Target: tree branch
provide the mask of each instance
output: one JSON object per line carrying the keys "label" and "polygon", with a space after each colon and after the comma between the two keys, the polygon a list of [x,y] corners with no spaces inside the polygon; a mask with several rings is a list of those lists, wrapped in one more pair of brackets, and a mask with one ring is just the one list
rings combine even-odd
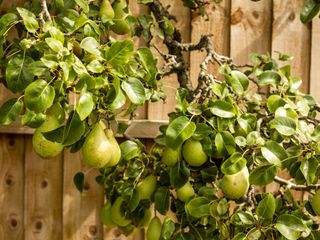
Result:
{"label": "tree branch", "polygon": [[315,190],[320,188],[320,184],[308,185],[298,185],[288,180],[286,180],[280,177],[276,176],[273,180],[281,185],[285,185],[288,189],[292,189],[300,191],[304,191]]}
{"label": "tree branch", "polygon": [[43,15],[45,15],[48,21],[52,21],[51,18],[50,13],[49,13],[46,0],[40,0],[41,6],[42,6],[42,10],[40,14],[40,18],[43,23],[44,23]]}

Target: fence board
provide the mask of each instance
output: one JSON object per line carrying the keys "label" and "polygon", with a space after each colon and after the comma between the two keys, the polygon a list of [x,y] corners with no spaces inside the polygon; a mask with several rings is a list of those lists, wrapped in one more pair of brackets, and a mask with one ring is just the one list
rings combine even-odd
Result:
{"label": "fence board", "polygon": [[[214,3],[210,3],[206,8],[206,12],[208,15],[208,19],[207,19],[199,15],[194,15],[191,21],[192,30],[191,37],[191,41],[195,43],[199,41],[201,35],[206,34],[213,34],[212,38],[213,42],[214,50],[220,54],[226,55],[228,56],[230,52],[229,46],[230,36],[230,0],[225,0],[218,4]],[[205,56],[205,52],[192,52],[190,56],[190,74],[192,82],[193,87],[196,87],[201,62],[202,62]],[[210,73],[216,72],[217,68],[211,65],[210,64],[209,69]]]}
{"label": "fence board", "polygon": [[[99,218],[100,216],[100,211],[103,201],[103,188],[95,182],[96,170],[92,169],[88,172],[89,168],[84,163],[81,158],[80,153],[76,153],[74,154],[70,153],[69,149],[64,150],[63,191],[63,239],[66,240],[72,239],[83,240],[98,240],[103,239],[103,232],[102,225]],[[85,177],[84,193],[80,194],[73,183],[73,176],[80,171],[86,172]]]}
{"label": "fence board", "polygon": [[311,54],[310,81],[310,94],[316,98],[317,102],[320,102],[320,95],[319,91],[320,87],[320,39],[320,19],[317,17],[313,19],[312,26],[312,35],[311,50]]}
{"label": "fence board", "polygon": [[51,159],[41,159],[34,151],[32,145],[32,136],[26,136],[25,165],[25,225],[25,239],[32,240],[62,240],[62,183],[62,160],[61,155]]}
{"label": "fence board", "polygon": [[[168,119],[168,113],[174,110],[175,104],[175,91],[179,86],[177,81],[176,76],[173,75],[163,78],[164,90],[167,94],[166,105],[161,102],[157,103],[148,103],[148,119],[153,120]],[[175,25],[180,31],[182,38],[183,42],[190,42],[190,12],[187,8],[183,6],[183,1],[176,1],[172,4],[173,1],[167,0],[162,1],[166,5],[170,5],[169,11],[172,15],[176,16],[177,21]],[[153,44],[157,46],[162,52],[164,49],[159,47],[162,41],[159,37],[155,37]],[[159,61],[159,65],[163,64],[161,57],[156,51],[153,51],[156,56],[158,56]],[[185,56],[185,59],[188,61],[189,56]]]}
{"label": "fence board", "polygon": [[302,23],[299,18],[300,9],[304,1],[302,0],[276,0],[273,7],[274,15],[274,19],[272,37],[272,51],[279,51],[285,53],[289,55],[294,56],[294,60],[291,62],[292,66],[292,74],[295,76],[299,76],[303,79],[302,90],[304,92],[308,92],[309,88],[309,80],[310,58],[310,25],[306,25]]}

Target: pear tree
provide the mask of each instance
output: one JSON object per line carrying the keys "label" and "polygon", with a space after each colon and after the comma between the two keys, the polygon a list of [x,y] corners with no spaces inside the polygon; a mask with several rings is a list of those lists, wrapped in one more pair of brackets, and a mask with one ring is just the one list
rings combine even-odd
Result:
{"label": "pear tree", "polygon": [[[198,43],[182,43],[181,34],[175,23],[175,18],[161,0],[140,0],[138,4],[147,5],[150,13],[133,17],[127,0],[73,0],[27,1],[22,5],[0,16],[0,57],[1,83],[18,96],[7,100],[0,107],[0,124],[7,125],[19,119],[22,125],[34,128],[33,145],[36,152],[43,158],[54,157],[67,147],[72,152],[81,151],[85,162],[99,173],[96,182],[105,188],[105,204],[101,211],[101,222],[110,228],[117,228],[126,235],[138,228],[145,228],[147,240],[186,239],[320,239],[319,215],[320,211],[320,186],[318,182],[320,174],[320,130],[318,116],[320,107],[312,96],[302,93],[299,89],[302,79],[291,74],[290,57],[280,52],[275,60],[268,54],[263,55],[251,54],[252,63],[239,66],[232,59],[215,52],[212,35],[203,35]],[[136,108],[148,102],[164,101],[166,96],[163,88],[164,76],[176,75],[180,86],[176,91],[176,108],[169,116],[168,123],[160,127],[160,135],[155,138],[151,149],[147,150],[142,141],[126,135],[126,130],[134,119]],[[201,64],[195,86],[191,87],[191,79],[184,52],[202,51],[206,54]],[[320,3],[316,0],[306,0],[301,10],[300,20],[304,23],[309,22],[320,13]],[[160,67],[149,43],[157,35],[163,40],[161,44],[169,51],[160,54],[164,59],[165,65]],[[186,8],[190,8],[195,14],[206,15],[207,0],[181,0]],[[118,123],[117,133],[125,136],[120,145],[109,125],[121,115],[129,116],[128,124]],[[278,183],[280,188],[273,193],[256,191],[256,186],[263,187],[273,182]],[[85,174],[78,172],[74,178],[75,187],[82,191]],[[144,38],[147,47],[135,48],[133,38]],[[293,198],[292,190],[305,192],[308,197],[303,200]],[[209,64],[216,64],[218,71],[208,72]],[[286,172],[291,179],[280,178],[279,172]],[[12,36],[14,28],[18,34]],[[219,4],[219,0],[211,1]]]}

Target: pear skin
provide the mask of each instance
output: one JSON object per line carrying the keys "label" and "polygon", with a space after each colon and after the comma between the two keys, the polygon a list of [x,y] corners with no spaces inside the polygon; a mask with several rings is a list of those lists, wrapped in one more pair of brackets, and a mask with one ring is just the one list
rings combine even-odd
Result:
{"label": "pear skin", "polygon": [[102,0],[102,2],[100,6],[99,15],[99,16],[102,20],[107,19],[113,20],[112,19],[114,18],[115,14],[115,13],[109,1],[110,0]]}
{"label": "pear skin", "polygon": [[86,137],[85,141],[82,147],[82,151],[83,159],[89,166],[96,168],[101,168],[106,166],[111,159],[112,157],[112,150],[113,148],[111,144],[104,131],[103,124],[102,122],[97,122],[99,123],[96,123],[91,131]]}
{"label": "pear skin", "polygon": [[107,129],[105,132],[107,137],[111,144],[112,148],[112,155],[106,167],[111,167],[117,165],[121,158],[121,150],[119,145],[117,141],[114,136],[113,131],[111,129]]}

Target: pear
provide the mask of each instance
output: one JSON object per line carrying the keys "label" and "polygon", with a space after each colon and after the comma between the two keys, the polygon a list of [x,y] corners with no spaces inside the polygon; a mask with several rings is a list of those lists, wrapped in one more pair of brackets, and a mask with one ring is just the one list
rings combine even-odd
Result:
{"label": "pear", "polygon": [[100,6],[99,15],[99,16],[102,20],[104,23],[104,21],[109,19],[110,20],[114,19],[115,13],[109,1],[110,0],[102,0],[102,2]]}
{"label": "pear", "polygon": [[112,228],[116,227],[116,224],[112,221],[111,208],[112,206],[110,201],[106,202],[108,203],[105,203],[101,211],[101,219],[102,223],[108,227],[108,228]]}
{"label": "pear", "polygon": [[59,121],[56,118],[52,117],[48,117],[42,125],[35,130],[32,140],[34,151],[43,158],[52,158],[58,155],[63,150],[63,146],[61,143],[53,142],[50,141],[46,139],[42,133],[43,132],[47,132],[55,129],[59,127],[60,125]]}
{"label": "pear", "polygon": [[122,35],[126,34],[130,32],[130,27],[128,23],[125,19],[127,14],[125,13],[123,9],[127,7],[127,5],[125,1],[121,0],[119,1],[115,1],[112,6],[113,6],[114,12],[114,18],[113,20],[114,24],[110,26],[110,29],[117,34]]}
{"label": "pear", "polygon": [[151,220],[151,221],[148,226],[148,228],[146,234],[147,240],[159,240],[161,236],[162,226],[160,219],[156,216]]}
{"label": "pear", "polygon": [[224,175],[221,182],[221,188],[223,192],[226,197],[233,200],[241,198],[243,196],[247,193],[249,186],[249,172],[247,167],[245,166],[243,169],[238,172],[234,174],[230,175]]}
{"label": "pear", "polygon": [[106,166],[112,158],[113,149],[114,149],[110,141],[106,135],[104,131],[104,125],[101,120],[100,122],[96,123],[91,131],[86,137],[85,141],[82,147],[82,151],[83,159],[89,166],[96,168],[101,168]]}
{"label": "pear", "polygon": [[181,156],[181,150],[180,146],[178,149],[173,149],[169,147],[166,147],[163,152],[162,157],[162,162],[166,164],[168,167],[172,167],[180,160]]}
{"label": "pear", "polygon": [[206,162],[208,158],[206,154],[203,149],[202,144],[201,145],[200,141],[194,140],[191,138],[189,138],[184,144],[182,148],[182,153],[184,158],[188,163],[191,166],[198,167],[202,165]]}
{"label": "pear", "polygon": [[111,208],[110,212],[112,217],[111,216],[112,222],[113,222],[119,226],[124,227],[130,224],[131,222],[131,220],[126,218],[121,205],[126,204],[125,201],[125,200],[123,197],[119,196],[115,201]]}
{"label": "pear", "polygon": [[109,161],[106,166],[106,167],[110,167],[114,166],[118,163],[121,158],[121,150],[119,145],[115,138],[112,130],[111,129],[107,129],[105,132],[106,135],[108,139],[109,140],[112,147],[112,151],[111,157]]}

